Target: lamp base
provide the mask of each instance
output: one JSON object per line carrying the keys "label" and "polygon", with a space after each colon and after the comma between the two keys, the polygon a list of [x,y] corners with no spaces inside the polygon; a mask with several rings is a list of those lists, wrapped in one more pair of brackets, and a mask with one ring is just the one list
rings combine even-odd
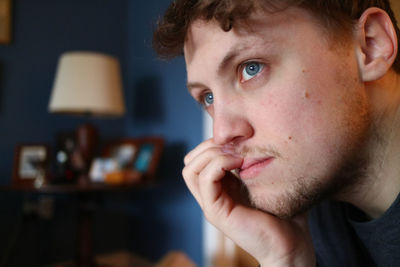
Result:
{"label": "lamp base", "polygon": [[[89,180],[88,174],[89,172],[91,162],[92,162],[95,151],[96,145],[97,147],[98,133],[96,127],[89,123],[85,123],[77,128],[76,133],[77,150],[80,155],[82,160],[82,164],[81,168],[82,170],[82,174],[88,182]],[[80,181],[80,176],[79,179]]]}

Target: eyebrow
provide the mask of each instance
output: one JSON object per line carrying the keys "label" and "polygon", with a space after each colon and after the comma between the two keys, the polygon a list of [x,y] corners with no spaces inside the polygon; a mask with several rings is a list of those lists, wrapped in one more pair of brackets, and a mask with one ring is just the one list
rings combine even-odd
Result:
{"label": "eyebrow", "polygon": [[[246,44],[240,44],[232,47],[224,57],[219,64],[217,70],[218,75],[222,75],[224,73],[228,66],[232,64],[238,56],[239,57],[242,53],[242,51],[244,51],[252,47],[249,43],[244,43]],[[204,88],[208,88],[207,86],[200,82],[188,82],[187,85],[188,90],[190,93],[192,89],[197,87]],[[271,45],[267,42],[262,45]]]}
{"label": "eyebrow", "polygon": [[[234,60],[235,58],[239,56],[240,52],[246,49],[248,47],[246,46],[242,46],[240,47],[234,47],[227,53],[219,64],[217,70],[218,75],[220,75],[225,71],[226,67],[230,65]],[[187,86],[189,93],[193,88],[198,87],[208,88],[205,85],[199,82],[189,82],[188,81]]]}
{"label": "eyebrow", "polygon": [[237,58],[240,53],[240,51],[244,50],[245,48],[242,47],[242,48],[237,49],[235,48],[228,52],[220,63],[217,69],[218,74],[220,74],[224,72],[227,66],[228,66],[233,62],[235,58]]}
{"label": "eyebrow", "polygon": [[206,88],[208,87],[203,84],[199,82],[188,82],[187,84],[187,88],[190,93],[192,89],[193,91],[193,87],[194,88],[198,87],[197,88],[199,87]]}

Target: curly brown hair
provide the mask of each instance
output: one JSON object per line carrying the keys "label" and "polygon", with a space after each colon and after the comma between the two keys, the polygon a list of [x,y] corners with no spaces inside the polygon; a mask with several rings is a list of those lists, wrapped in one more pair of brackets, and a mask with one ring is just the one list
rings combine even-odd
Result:
{"label": "curly brown hair", "polygon": [[[393,12],[390,6],[389,0],[244,0],[174,0],[165,13],[163,18],[159,20],[153,35],[153,46],[156,52],[163,58],[171,58],[183,54],[183,47],[187,32],[192,22],[198,19],[209,21],[215,19],[224,31],[228,31],[241,21],[245,21],[253,11],[260,8],[266,12],[277,12],[285,9],[291,6],[295,6],[306,9],[313,14],[330,33],[339,36],[349,34],[355,22],[361,15],[364,11],[370,7],[377,7],[382,9],[387,12],[393,23],[398,37],[400,32]],[[400,56],[398,55],[393,65],[393,69],[400,74]]]}

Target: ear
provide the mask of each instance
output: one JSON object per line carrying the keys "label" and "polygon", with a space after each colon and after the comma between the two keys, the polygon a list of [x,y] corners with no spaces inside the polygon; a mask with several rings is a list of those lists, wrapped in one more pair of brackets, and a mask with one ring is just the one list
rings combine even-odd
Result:
{"label": "ear", "polygon": [[378,8],[369,8],[363,13],[358,22],[357,33],[359,43],[359,47],[357,50],[357,56],[361,77],[364,82],[374,81],[380,79],[391,67],[397,55],[398,46],[396,33],[390,18],[386,12]]}

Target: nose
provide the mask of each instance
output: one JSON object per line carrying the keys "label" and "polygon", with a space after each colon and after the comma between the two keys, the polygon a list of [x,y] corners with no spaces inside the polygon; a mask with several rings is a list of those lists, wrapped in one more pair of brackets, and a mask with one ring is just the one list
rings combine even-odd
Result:
{"label": "nose", "polygon": [[237,144],[249,138],[254,134],[254,130],[251,124],[247,118],[245,114],[240,108],[232,107],[228,107],[218,108],[214,105],[213,128],[213,138],[215,143],[220,145],[233,144]]}

